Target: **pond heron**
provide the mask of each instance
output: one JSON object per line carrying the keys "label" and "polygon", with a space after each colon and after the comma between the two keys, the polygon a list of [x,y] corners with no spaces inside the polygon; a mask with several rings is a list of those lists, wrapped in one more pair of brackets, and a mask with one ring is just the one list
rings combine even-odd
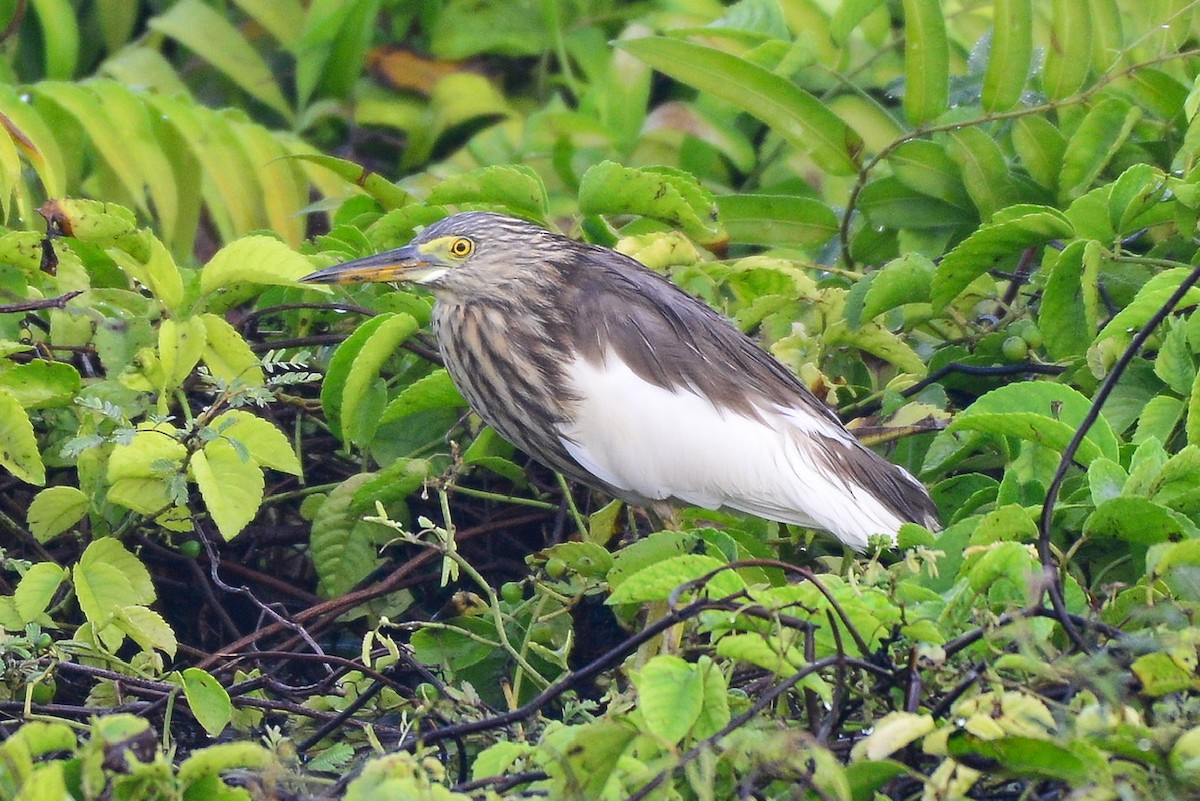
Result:
{"label": "pond heron", "polygon": [[936,528],[936,509],[921,482],[861,444],[795,375],[713,309],[633,259],[611,249],[580,243],[521,220],[493,213],[465,211],[428,226],[406,246],[315,272],[301,280],[311,283],[408,282],[426,287],[436,297],[432,324],[447,371],[473,409],[513,445],[567,476],[664,515],[677,503],[744,512],[772,520],[825,530],[855,550],[864,550],[870,535],[894,536],[906,520]]}

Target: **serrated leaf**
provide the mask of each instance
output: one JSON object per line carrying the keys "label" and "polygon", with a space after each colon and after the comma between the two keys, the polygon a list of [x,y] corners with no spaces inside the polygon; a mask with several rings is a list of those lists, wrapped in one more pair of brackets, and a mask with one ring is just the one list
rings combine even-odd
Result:
{"label": "serrated leaf", "polygon": [[579,183],[579,210],[586,214],[636,214],[662,220],[682,229],[690,236],[702,240],[711,239],[717,230],[714,220],[716,209],[714,197],[699,185],[694,177],[669,168],[640,168],[626,167],[611,161],[603,161],[587,170]]}
{"label": "serrated leaf", "polygon": [[493,165],[448,177],[437,184],[426,199],[426,203],[443,205],[473,203],[501,206],[538,221],[545,221],[549,203],[545,186],[537,172],[524,165]]}
{"label": "serrated leaf", "polygon": [[144,241],[148,248],[144,259],[139,258],[120,247],[111,247],[106,250],[108,254],[126,274],[148,289],[168,310],[176,311],[182,303],[184,294],[182,276],[173,258],[163,243],[155,237],[148,235]]}
{"label": "serrated leaf", "polygon": [[1083,355],[1095,337],[1099,302],[1100,244],[1092,240],[1074,240],[1058,253],[1044,290],[1038,313],[1038,327],[1044,336],[1048,353],[1055,359],[1066,359]]}
{"label": "serrated leaf", "polygon": [[658,655],[634,673],[632,679],[638,694],[638,708],[650,733],[671,745],[678,744],[694,726],[704,705],[703,676],[698,666],[673,655]]}
{"label": "serrated leaf", "polygon": [[856,173],[863,144],[860,136],[829,110],[815,97],[788,80],[750,62],[716,49],[679,40],[659,37],[621,41],[619,46],[658,70],[679,81],[721,98],[766,123],[776,133],[802,152],[809,152],[822,168],[835,175],[850,175]]}
{"label": "serrated leaf", "polygon": [[862,319],[869,320],[889,310],[909,303],[926,302],[930,299],[931,282],[936,269],[932,261],[919,253],[907,253],[888,263],[876,273],[865,293],[861,314]]}
{"label": "serrated leaf", "polygon": [[75,487],[69,486],[58,486],[47,488],[39,492],[30,504],[27,513],[27,520],[31,532],[39,542],[45,543],[74,526],[86,513],[88,505],[88,496]]}
{"label": "serrated leaf", "polygon": [[323,411],[330,427],[336,435],[341,435],[343,431],[342,415],[346,384],[359,352],[377,329],[393,316],[391,313],[383,313],[369,319],[362,324],[338,346],[331,357],[322,383],[320,397]]}
{"label": "serrated leaf", "polygon": [[[1007,385],[991,391],[980,397],[948,426],[947,431],[972,430],[1025,439],[1061,452],[1071,440],[1090,407],[1090,401],[1078,391],[1064,385],[1041,382]],[[1081,443],[1075,457],[1082,465],[1102,456],[1114,461],[1119,459],[1118,441],[1107,421],[1101,414]]]}
{"label": "serrated leaf", "polygon": [[[1143,326],[1150,320],[1190,274],[1191,268],[1180,267],[1165,270],[1152,277],[1140,288],[1132,301],[1111,318],[1095,339],[1097,343],[1114,336],[1127,337]],[[1192,306],[1200,302],[1200,288],[1193,286],[1185,294],[1177,306]]]}
{"label": "serrated leaf", "polygon": [[45,468],[39,452],[32,424],[27,413],[17,398],[5,390],[0,390],[0,465],[21,481],[39,486],[45,485]]}
{"label": "serrated leaf", "polygon": [[1017,199],[1017,194],[1013,185],[1009,168],[1004,155],[993,137],[978,127],[968,127],[949,132],[947,136],[947,152],[959,167],[965,188],[981,219],[990,221],[996,212],[1012,205]]}
{"label": "serrated leaf", "polygon": [[115,609],[112,623],[138,644],[145,651],[160,650],[169,658],[174,658],[178,645],[174,631],[159,613],[144,606],[124,606]]}
{"label": "serrated leaf", "polygon": [[231,719],[233,710],[229,695],[222,685],[210,674],[198,668],[186,668],[181,674],[184,692],[189,708],[196,719],[209,735],[214,737],[220,734]]}
{"label": "serrated leaf", "polygon": [[1106,458],[1100,458],[1093,461],[1088,468],[1088,481],[1093,505],[1097,506],[1110,499],[1120,496],[1129,476],[1119,463]]}
{"label": "serrated leaf", "polygon": [[78,371],[70,364],[40,360],[14,365],[0,373],[0,391],[8,391],[25,409],[39,409],[69,404],[79,392],[81,381]]}
{"label": "serrated leaf", "polygon": [[33,622],[44,613],[60,587],[69,575],[64,568],[52,562],[40,562],[31,566],[21,578],[12,595],[15,608],[23,623]]}
{"label": "serrated leaf", "polygon": [[413,382],[388,403],[379,420],[379,425],[383,425],[423,411],[445,408],[461,408],[467,405],[465,401],[445,369],[439,369]]}
{"label": "serrated leaf", "polygon": [[719,219],[725,230],[730,242],[750,244],[813,247],[821,245],[828,241],[838,232],[838,221],[834,211],[826,204],[816,199],[779,195],[740,195],[719,195],[715,199]]}
{"label": "serrated leaf", "polygon": [[85,566],[82,562],[73,568],[72,575],[77,601],[86,618],[98,632],[109,624],[116,608],[137,603],[134,591],[128,580],[121,571],[109,564],[101,562]]}
{"label": "serrated leaf", "polygon": [[906,747],[934,730],[935,724],[932,715],[898,711],[889,713],[875,722],[869,735],[854,745],[851,757],[854,761],[883,759]]}
{"label": "serrated leaf", "polygon": [[1059,198],[1064,201],[1075,199],[1087,191],[1130,134],[1142,115],[1141,109],[1120,98],[1107,98],[1091,108],[1068,141],[1064,152],[1061,173],[1059,179]]}
{"label": "serrated leaf", "polygon": [[190,467],[207,509],[222,536],[227,540],[231,540],[254,519],[262,503],[265,483],[262,469],[252,457],[243,458],[235,447],[225,440],[217,439],[207,443],[202,450],[193,454]]}
{"label": "serrated leaf", "polygon": [[934,276],[932,287],[932,302],[935,310],[941,311],[974,280],[988,271],[1001,258],[1018,254],[1026,247],[1038,246],[1055,239],[1071,237],[1073,228],[1065,216],[1055,208],[1033,205],[1017,205],[1005,209],[1003,217],[983,226],[945,255]]}
{"label": "serrated leaf", "polygon": [[888,156],[887,161],[895,178],[907,187],[923,194],[964,209],[971,208],[971,202],[964,185],[960,167],[941,144],[928,140],[914,139],[898,147]]}
{"label": "serrated leaf", "polygon": [[415,319],[407,314],[401,313],[390,316],[369,332],[355,353],[353,361],[346,374],[344,389],[341,394],[340,415],[340,429],[343,442],[364,444],[373,434],[378,424],[378,418],[372,421],[359,420],[359,412],[370,385],[376,381],[384,364],[419,327]]}
{"label": "serrated leaf", "polygon": [[259,465],[295,475],[300,475],[302,469],[298,458],[285,434],[269,421],[244,410],[232,410],[215,417],[210,424],[211,429],[219,432],[222,437],[238,441]]}
{"label": "serrated leaf", "polygon": [[165,319],[160,323],[158,341],[159,359],[163,369],[164,383],[163,390],[171,390],[181,385],[199,362],[206,345],[206,328],[202,320],[197,317],[191,317],[183,320]]}
{"label": "serrated leaf", "polygon": [[[694,554],[688,554],[671,558],[648,566],[628,577],[615,589],[605,603],[612,605],[667,600],[678,587],[718,569],[723,563],[710,556]],[[745,584],[731,569],[720,572],[698,589],[710,597],[720,597],[734,593],[744,588]]]}
{"label": "serrated leaf", "polygon": [[265,378],[257,356],[253,352],[244,338],[227,322],[217,315],[206,313],[199,316],[206,332],[205,344],[202,354],[203,361],[213,375],[231,384],[238,382],[244,386],[258,387],[265,385]]}
{"label": "serrated leaf", "polygon": [[243,769],[260,772],[275,764],[275,758],[270,750],[255,742],[242,740],[234,742],[223,742],[192,750],[187,758],[179,765],[178,778],[181,784],[186,788],[194,786],[206,776],[217,775],[230,770]]}
{"label": "serrated leaf", "polygon": [[360,473],[351,477],[334,488],[318,509],[312,520],[310,539],[310,551],[318,579],[317,592],[323,598],[339,597],[349,591],[379,566],[381,562],[371,525],[363,522],[361,514],[356,511],[355,497],[360,488],[368,486],[375,477],[373,474]]}
{"label": "serrated leaf", "polygon": [[1112,538],[1138,545],[1147,546],[1170,540],[1181,536],[1185,530],[1181,522],[1172,511],[1146,498],[1127,496],[1120,496],[1100,503],[1084,524],[1083,530],[1086,536]]}
{"label": "serrated leaf", "polygon": [[206,294],[240,282],[286,286],[292,286],[302,277],[314,271],[313,264],[304,256],[294,251],[281,241],[270,236],[254,235],[241,238],[227,245],[217,252],[201,270],[200,285],[201,292]]}

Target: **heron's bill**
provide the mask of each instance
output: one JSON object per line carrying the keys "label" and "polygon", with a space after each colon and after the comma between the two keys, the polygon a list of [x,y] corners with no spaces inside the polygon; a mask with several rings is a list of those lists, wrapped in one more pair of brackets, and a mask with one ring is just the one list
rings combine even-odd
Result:
{"label": "heron's bill", "polygon": [[424,283],[445,273],[447,268],[444,264],[420,252],[415,246],[410,245],[319,270],[299,279],[300,283],[331,284],[374,282],[401,282]]}

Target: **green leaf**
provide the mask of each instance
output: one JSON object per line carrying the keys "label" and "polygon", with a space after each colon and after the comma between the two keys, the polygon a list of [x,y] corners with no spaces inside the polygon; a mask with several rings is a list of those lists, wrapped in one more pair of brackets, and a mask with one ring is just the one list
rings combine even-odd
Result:
{"label": "green leaf", "polygon": [[458,205],[469,203],[501,206],[516,213],[538,221],[545,221],[549,204],[545,186],[537,172],[525,165],[493,165],[448,177],[437,184],[426,199],[425,203],[443,205]]}
{"label": "green leaf", "polygon": [[240,282],[286,286],[293,286],[298,279],[312,272],[315,266],[308,259],[273,237],[257,235],[239,239],[222,248],[209,261],[201,271],[200,290],[206,294]]}
{"label": "green leaf", "polygon": [[929,302],[932,278],[936,269],[932,261],[919,253],[907,253],[885,264],[882,269],[875,273],[865,294],[861,314],[862,319],[870,320],[894,308],[911,303]]}
{"label": "green leaf", "polygon": [[193,454],[190,464],[190,469],[213,521],[224,538],[229,541],[254,519],[262,503],[265,483],[262,469],[250,455],[241,455],[234,446],[221,438],[207,443],[202,450]]}
{"label": "green leaf", "polygon": [[1160,170],[1148,164],[1137,164],[1124,171],[1112,185],[1108,203],[1109,220],[1112,230],[1123,236],[1138,227],[1137,223],[1148,211],[1158,208],[1168,196],[1169,189],[1166,175]]}
{"label": "green leaf", "polygon": [[1091,64],[1092,48],[1092,19],[1089,4],[1075,0],[1052,0],[1051,25],[1049,44],[1042,76],[1043,89],[1051,99],[1064,98],[1080,89],[1085,80]]}
{"label": "green leaf", "polygon": [[[1103,100],[1090,109],[1068,141],[1064,152],[1059,183],[1059,196],[1062,201],[1073,200],[1086,192],[1127,139],[1142,115],[1141,109],[1120,98],[1111,97]],[[1068,0],[1067,4],[1074,5],[1073,0]]]}
{"label": "green leaf", "polygon": [[932,300],[935,310],[941,311],[965,288],[995,265],[1002,257],[1018,255],[1024,248],[1038,246],[1057,238],[1068,238],[1074,233],[1068,219],[1059,211],[1050,207],[1034,205],[1017,205],[1004,210],[1004,215],[981,227],[945,255],[933,279]]}
{"label": "green leaf", "polygon": [[[179,766],[178,775],[179,782],[186,787],[194,785],[205,777],[239,769],[260,772],[276,763],[271,751],[255,742],[245,741],[219,743],[193,750]],[[182,678],[186,689],[188,679],[186,675]],[[221,706],[219,697],[215,706]],[[184,797],[190,799],[190,794]]]}
{"label": "green leaf", "polygon": [[[12,137],[18,148],[33,168],[42,184],[43,189],[47,197],[63,197],[66,193],[66,168],[58,141],[42,116],[17,91],[16,85],[4,84],[0,86],[0,114],[4,114],[3,127],[6,135]],[[67,11],[68,17],[74,19],[74,11]]]}
{"label": "green leaf", "polygon": [[[612,605],[667,600],[681,585],[697,579],[719,568],[723,563],[710,556],[694,554],[673,557],[645,567],[627,578],[614,590],[605,603]],[[721,597],[737,592],[746,585],[732,570],[723,570],[698,588],[710,597]]]}
{"label": "green leaf", "polygon": [[953,160],[958,164],[967,193],[983,220],[990,220],[996,212],[1013,204],[1017,198],[1005,157],[993,137],[978,127],[967,127],[947,133],[947,151]]}
{"label": "green leaf", "polygon": [[107,480],[110,486],[108,500],[143,514],[156,514],[171,503],[172,498],[167,490],[167,478],[183,467],[183,461],[187,455],[187,448],[175,438],[178,431],[165,422],[152,426],[146,424],[136,432],[128,444],[115,444],[109,459],[107,469]]}
{"label": "green leaf", "polygon": [[696,724],[704,704],[703,675],[698,666],[673,655],[658,655],[633,674],[632,680],[638,693],[638,707],[649,733],[673,746],[678,744]]}
{"label": "green leaf", "polygon": [[76,11],[68,0],[32,0],[31,5],[39,20],[38,29],[41,33],[46,77],[52,79],[69,80],[75,77],[78,58],[80,51],[80,33]]}
{"label": "green leaf", "polygon": [[843,0],[834,11],[830,21],[830,34],[836,44],[843,45],[853,31],[865,18],[879,7],[885,4],[885,0]]}
{"label": "green leaf", "polygon": [[6,468],[13,476],[27,483],[39,486],[45,485],[45,469],[38,448],[33,426],[28,415],[18,399],[7,390],[0,389],[0,467]]}
{"label": "green leaf", "polygon": [[1084,534],[1090,537],[1113,538],[1137,545],[1147,546],[1182,537],[1185,531],[1176,513],[1146,498],[1125,496],[1109,499],[1098,505],[1095,511],[1086,520],[1083,528]]}
{"label": "green leaf", "polygon": [[[1179,267],[1165,270],[1152,277],[1140,288],[1132,301],[1111,318],[1095,339],[1097,344],[1110,337],[1121,337],[1125,342],[1151,319],[1190,274],[1191,268]],[[1196,305],[1200,300],[1200,288],[1192,287],[1185,294],[1176,308]]]}
{"label": "green leaf", "polygon": [[27,513],[27,519],[31,532],[39,542],[46,543],[69,529],[82,519],[88,508],[88,496],[75,487],[69,486],[58,486],[47,488],[39,492],[30,504]]}
{"label": "green leaf", "polygon": [[438,369],[406,386],[386,407],[379,419],[378,424],[383,425],[417,413],[434,409],[453,408],[462,408],[467,405],[445,369]]}
{"label": "green leaf", "polygon": [[949,46],[941,0],[903,0],[904,20],[904,88],[903,105],[906,117],[910,123],[919,127],[933,120],[946,110],[948,104],[949,84]]}
{"label": "green leaf", "polygon": [[976,221],[976,215],[968,210],[935,198],[907,186],[897,176],[887,176],[868,183],[859,196],[859,207],[874,225],[887,228],[919,230],[928,229],[937,230],[972,224]]}
{"label": "green leaf", "polygon": [[898,147],[888,156],[887,161],[895,177],[908,188],[963,209],[971,209],[971,201],[963,182],[962,170],[942,145],[929,140],[913,139]]}
{"label": "green leaf", "polygon": [[214,418],[210,424],[211,429],[220,433],[220,437],[238,442],[258,464],[297,476],[301,475],[302,469],[298,458],[285,434],[269,421],[244,410],[230,410]]}
{"label": "green leaf", "polygon": [[776,133],[803,152],[809,152],[823,169],[835,175],[850,175],[857,172],[863,143],[860,136],[829,110],[815,97],[786,79],[748,61],[709,47],[661,37],[649,37],[622,41],[618,45],[654,68],[681,82],[718,97],[763,121]]}
{"label": "green leaf", "polygon": [[676,170],[658,167],[642,168],[625,167],[611,161],[603,161],[587,169],[579,183],[579,210],[586,214],[636,214],[662,220],[682,229],[691,237],[704,241],[712,239],[717,230],[715,220],[716,208],[713,196],[698,183],[694,177]]}
{"label": "green leaf", "polygon": [[1046,739],[1029,737],[1010,736],[997,739],[983,739],[964,730],[952,732],[947,742],[948,753],[957,760],[984,770],[996,771],[1013,776],[1064,781],[1073,786],[1088,786],[1096,776],[1096,766],[1078,756],[1072,751]]}
{"label": "green leaf", "polygon": [[320,395],[323,412],[330,427],[336,435],[343,436],[342,414],[347,380],[360,351],[376,330],[395,315],[389,313],[383,313],[369,319],[362,324],[338,346],[330,359],[322,385]]}
{"label": "green leaf", "polygon": [[481,3],[470,0],[450,0],[440,9],[430,35],[430,51],[439,58],[453,60],[463,59],[485,53],[506,56],[536,56],[550,48],[549,31],[543,20],[537,4],[528,0],[513,0],[501,3]]}
{"label": "green leaf", "polygon": [[[1038,313],[1038,326],[1044,337],[1048,353],[1057,361],[1083,355],[1095,337],[1099,305],[1100,244],[1092,240],[1074,240],[1055,256],[1052,269],[1046,283]],[[1051,252],[1047,250],[1047,262]]]}
{"label": "green leaf", "polygon": [[651,565],[689,552],[698,540],[696,533],[683,531],[661,531],[637,540],[614,554],[614,564],[607,577],[610,588],[616,590],[631,576]]}
{"label": "green leaf", "polygon": [[361,487],[368,486],[375,477],[372,473],[359,473],[346,480],[332,490],[313,516],[310,537],[310,553],[318,578],[317,593],[324,598],[338,597],[349,591],[380,565],[377,539],[394,536],[394,532],[381,526],[364,522],[355,502],[355,495]]}
{"label": "green leaf", "polygon": [[69,404],[79,392],[81,381],[79,374],[73,366],[66,363],[40,360],[14,365],[0,373],[0,391],[6,391],[26,409],[39,409]]}
{"label": "green leaf", "polygon": [[1032,15],[1032,0],[996,0],[993,11],[992,37],[987,66],[985,70],[981,95],[981,105],[988,112],[1004,111],[1018,104],[1028,80],[1033,52]]}
{"label": "green leaf", "polygon": [[68,575],[66,570],[53,562],[42,562],[31,565],[20,580],[13,592],[13,600],[15,608],[23,623],[33,622],[45,612],[60,587]]}
{"label": "green leaf", "polygon": [[419,327],[415,319],[406,313],[391,315],[371,331],[361,343],[347,372],[340,405],[341,439],[348,443],[364,444],[371,438],[378,424],[378,416],[371,420],[360,419],[360,409],[367,409],[362,405],[369,387],[378,379],[384,363],[395,354],[401,344],[409,338]]}
{"label": "green leaf", "polygon": [[715,198],[719,218],[731,242],[748,244],[811,247],[819,246],[830,240],[838,231],[838,218],[826,203],[814,199],[781,195],[758,195],[741,194],[719,196]]}
{"label": "green leaf", "polygon": [[1166,652],[1154,652],[1137,657],[1129,668],[1141,683],[1140,693],[1153,698],[1189,690],[1194,691],[1200,686],[1200,680],[1196,679],[1194,657],[1190,665]]}
{"label": "green leaf", "polygon": [[[1006,385],[985,394],[957,416],[946,431],[971,430],[1006,436],[1012,436],[1038,443],[1059,452],[1069,443],[1090,407],[1090,401],[1076,390],[1061,384],[1038,382]],[[1107,421],[1100,415],[1081,443],[1075,459],[1085,465],[1102,456],[1114,461],[1119,459],[1118,441]]]}
{"label": "green leaf", "polygon": [[1093,505],[1097,506],[1110,499],[1120,496],[1129,476],[1119,463],[1106,458],[1098,458],[1091,463],[1088,468],[1088,481]]}
{"label": "green leaf", "polygon": [[221,71],[235,84],[289,121],[293,119],[293,112],[270,68],[256,49],[226,17],[200,0],[181,0],[159,15],[151,17],[148,24],[153,30],[173,38]]}
{"label": "green leaf", "polygon": [[295,159],[317,165],[336,174],[350,184],[359,186],[386,209],[390,210],[399,209],[410,201],[409,194],[379,174],[368,170],[364,167],[354,162],[319,153],[298,153],[291,156]]}
{"label": "green leaf", "polygon": [[1034,180],[1051,191],[1056,191],[1059,183],[1059,176],[1066,147],[1066,139],[1051,121],[1039,116],[1023,116],[1013,121],[1012,142],[1021,162]]}
{"label": "green leaf", "polygon": [[299,37],[303,29],[305,11],[299,0],[233,0],[248,15],[255,20],[280,44],[289,45]]}
{"label": "green leaf", "polygon": [[198,668],[186,668],[181,674],[183,689],[190,710],[200,724],[210,736],[215,737],[222,732],[232,717],[232,704],[228,693],[220,683],[210,674]]}

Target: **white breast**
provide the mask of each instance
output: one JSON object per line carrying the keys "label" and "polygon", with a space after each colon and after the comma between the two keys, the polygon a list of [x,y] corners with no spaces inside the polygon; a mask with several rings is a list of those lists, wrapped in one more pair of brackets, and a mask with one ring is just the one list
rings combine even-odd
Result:
{"label": "white breast", "polygon": [[611,350],[600,364],[577,358],[567,369],[568,379],[580,400],[574,420],[558,428],[563,446],[580,465],[607,483],[633,496],[650,500],[675,499],[708,509],[730,508],[774,520],[825,529],[853,547],[862,549],[871,534],[895,535],[903,520],[847,475],[841,475],[822,453],[816,437],[858,448],[844,428],[810,410],[773,407],[759,409],[759,419],[718,407],[694,390],[662,388],[640,377]]}

